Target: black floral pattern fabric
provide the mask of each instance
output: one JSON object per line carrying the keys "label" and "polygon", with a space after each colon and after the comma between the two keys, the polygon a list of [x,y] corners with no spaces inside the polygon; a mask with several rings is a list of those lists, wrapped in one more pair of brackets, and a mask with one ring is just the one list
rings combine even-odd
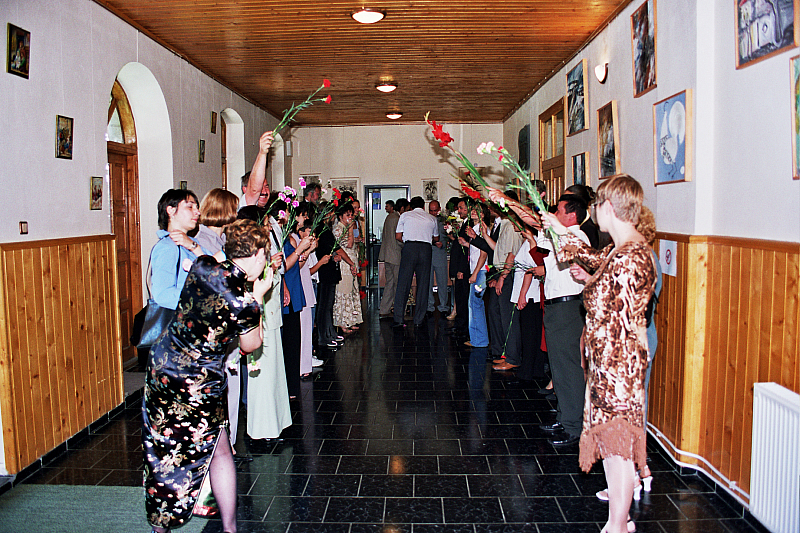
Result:
{"label": "black floral pattern fabric", "polygon": [[218,263],[211,256],[202,256],[193,264],[182,291],[174,319],[150,351],[147,369],[143,403],[144,484],[146,510],[149,522],[156,527],[175,528],[188,521],[223,427],[227,426],[226,377],[224,362],[227,343],[258,326],[261,314],[259,304],[246,289],[246,273],[230,261]]}

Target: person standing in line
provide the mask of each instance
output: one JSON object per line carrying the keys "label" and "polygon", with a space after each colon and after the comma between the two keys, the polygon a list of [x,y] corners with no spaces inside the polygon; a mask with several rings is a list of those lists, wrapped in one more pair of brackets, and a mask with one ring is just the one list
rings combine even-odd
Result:
{"label": "person standing in line", "polygon": [[[575,280],[570,272],[569,263],[560,261],[555,255],[552,241],[544,231],[537,236],[538,246],[551,252],[545,257],[545,296],[544,325],[554,391],[558,399],[557,423],[540,425],[541,430],[554,433],[549,442],[556,447],[570,445],[579,442],[583,421],[583,408],[586,385],[581,360],[580,343],[584,325],[581,296],[584,286],[584,282]],[[590,239],[579,229],[580,221],[585,219],[586,208],[582,201],[572,195],[561,195],[555,216],[560,223],[590,247]]]}
{"label": "person standing in line", "polygon": [[432,200],[429,204],[428,210],[429,214],[435,218],[437,223],[437,228],[440,239],[432,244],[432,256],[430,278],[430,288],[428,297],[427,310],[429,314],[434,312],[435,308],[434,291],[434,277],[436,284],[436,290],[439,300],[438,309],[443,317],[449,312],[448,305],[448,277],[447,250],[443,238],[445,234],[444,227],[444,219],[440,216],[441,210],[440,203],[436,200]]}
{"label": "person standing in line", "polygon": [[262,134],[259,140],[259,152],[253,165],[252,170],[242,177],[242,188],[243,194],[240,200],[239,208],[256,204],[259,207],[266,207],[270,194],[270,188],[266,178],[266,170],[268,162],[270,148],[274,138],[274,132],[269,131]]}
{"label": "person standing in line", "polygon": [[400,214],[395,208],[395,201],[389,200],[384,204],[387,215],[383,225],[380,250],[378,260],[384,262],[385,288],[379,306],[379,318],[387,318],[392,316],[391,312],[397,286],[397,278],[401,257],[402,243],[395,238],[396,230]]}
{"label": "person standing in line", "polygon": [[451,247],[449,269],[449,274],[453,281],[453,297],[456,315],[454,325],[448,332],[456,336],[467,336],[469,321],[469,278],[471,274],[469,263],[469,244],[462,244],[468,238],[467,229],[469,225],[467,199],[461,197],[457,202],[456,207],[459,218],[463,221],[458,233],[447,235],[451,242]]}
{"label": "person standing in line", "polygon": [[468,228],[467,233],[470,239],[470,244],[487,253],[487,264],[489,268],[486,275],[487,281],[486,285],[490,290],[483,295],[486,311],[486,320],[489,333],[489,352],[493,360],[501,358],[503,350],[504,333],[501,326],[498,296],[494,289],[496,272],[492,267],[494,263],[494,251],[497,239],[499,238],[501,218],[495,207],[491,203],[486,206],[485,218],[481,223],[482,234],[478,235],[474,228]]}
{"label": "person standing in line", "polygon": [[439,235],[436,219],[424,211],[425,201],[421,196],[414,196],[410,202],[411,210],[402,214],[399,218],[395,236],[397,240],[403,242],[403,247],[398,277],[398,285],[395,297],[393,327],[398,328],[406,327],[403,321],[405,308],[408,299],[414,276],[416,276],[416,301],[413,321],[415,325],[422,325],[427,309],[427,305],[432,253],[431,244],[439,241]]}

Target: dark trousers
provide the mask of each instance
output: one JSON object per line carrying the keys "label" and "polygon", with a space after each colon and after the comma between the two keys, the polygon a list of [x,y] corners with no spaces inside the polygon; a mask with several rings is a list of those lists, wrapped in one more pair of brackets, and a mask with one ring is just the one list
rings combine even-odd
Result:
{"label": "dark trousers", "polygon": [[579,299],[545,305],[544,316],[545,332],[554,391],[558,399],[558,407],[557,420],[565,427],[565,432],[573,436],[580,435],[582,429],[583,413],[585,398],[585,382],[584,373],[581,367],[580,338],[585,324],[581,314],[582,303]]}
{"label": "dark trousers", "polygon": [[456,316],[454,326],[458,331],[466,332],[468,328],[469,312],[469,276],[468,274],[462,279],[455,278],[453,286],[454,301],[456,308]]}
{"label": "dark trousers", "polygon": [[284,361],[288,393],[292,397],[296,397],[300,395],[300,360],[301,338],[300,311],[283,314],[283,324],[281,331]]}
{"label": "dark trousers", "polygon": [[415,310],[413,319],[415,324],[421,324],[427,311],[427,306],[429,291],[432,252],[430,243],[407,241],[403,246],[398,277],[397,291],[395,295],[394,314],[394,323],[398,324],[403,322],[404,314],[414,276],[416,276],[416,297]]}
{"label": "dark trousers", "polygon": [[522,357],[521,344],[521,331],[520,326],[519,311],[514,303],[510,301],[513,290],[513,275],[507,277],[504,281],[498,303],[500,312],[501,332],[501,353],[505,353],[508,364],[520,365]]}
{"label": "dark trousers", "polygon": [[520,329],[525,334],[521,335],[522,353],[521,367],[517,372],[517,377],[524,380],[542,379],[546,377],[544,367],[547,360],[547,354],[541,348],[543,317],[541,303],[530,301],[522,310],[518,310]]}
{"label": "dark trousers", "polygon": [[486,320],[488,328],[490,342],[489,347],[489,353],[495,359],[500,357],[503,353],[503,345],[505,338],[505,332],[502,326],[500,306],[500,296],[497,295],[494,287],[487,287],[484,292],[484,300]]}
{"label": "dark trousers", "polygon": [[334,341],[336,337],[336,333],[333,324],[333,311],[336,289],[336,284],[330,283],[321,283],[318,284],[318,297],[316,309],[316,322],[318,339],[317,341],[319,345],[324,346]]}

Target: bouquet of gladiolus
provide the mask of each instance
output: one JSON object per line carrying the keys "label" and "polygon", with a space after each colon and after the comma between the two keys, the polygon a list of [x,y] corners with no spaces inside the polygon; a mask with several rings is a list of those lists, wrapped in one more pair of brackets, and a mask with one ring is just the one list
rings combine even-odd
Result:
{"label": "bouquet of gladiolus", "polygon": [[329,104],[331,101],[331,96],[316,98],[314,97],[324,88],[329,88],[331,84],[330,80],[324,78],[322,85],[308,96],[305,101],[304,101],[299,104],[292,104],[289,109],[284,110],[282,119],[273,131],[276,134],[290,123],[298,112],[311,106],[317,102],[323,102]]}
{"label": "bouquet of gladiolus", "polygon": [[[510,184],[509,187],[520,189],[526,191],[531,200],[539,212],[547,212],[547,207],[542,199],[531,178],[530,173],[521,168],[517,162],[503,146],[495,147],[493,142],[486,142],[479,145],[477,149],[478,154],[486,155],[490,155],[497,152],[498,161],[507,169],[511,171],[519,180],[522,185]],[[548,233],[556,248],[558,247],[558,236],[552,228],[548,228]],[[502,209],[508,209],[502,198],[499,204]]]}

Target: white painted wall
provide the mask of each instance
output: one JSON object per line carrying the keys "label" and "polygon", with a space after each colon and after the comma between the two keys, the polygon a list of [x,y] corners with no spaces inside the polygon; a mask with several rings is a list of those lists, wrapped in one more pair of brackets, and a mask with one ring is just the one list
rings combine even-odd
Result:
{"label": "white painted wall", "polygon": [[[527,122],[531,124],[531,164],[538,176],[538,115],[565,94],[565,73],[583,58],[588,58],[588,93],[589,129],[566,139],[565,146],[567,183],[572,183],[571,156],[588,150],[590,185],[599,186],[597,153],[596,110],[611,100],[618,101],[622,171],[640,180],[645,190],[645,203],[656,213],[658,228],[662,231],[690,234],[734,236],[800,242],[800,181],[791,180],[791,132],[789,58],[797,54],[796,49],[740,70],[735,70],[734,4],[727,0],[657,2],[657,88],[639,98],[633,98],[630,32],[630,16],[643,2],[633,2],[593,41],[529,99],[504,123],[504,142],[516,152],[517,133]],[[694,91],[695,123],[694,181],[654,186],[652,104],[688,88]],[[608,81],[602,86],[592,74],[595,64],[609,62]]]}
{"label": "white painted wall", "polygon": [[[172,167],[161,165],[141,170],[140,187],[163,187],[164,182],[176,187],[182,179],[201,197],[210,189],[222,185],[220,134],[210,134],[210,113],[230,108],[238,113],[244,123],[244,148],[246,167],[251,164],[257,152],[257,140],[262,132],[277,123],[275,119],[210,78],[90,0],[7,0],[0,3],[0,21],[12,23],[31,32],[31,73],[28,79],[0,72],[0,126],[5,133],[0,136],[0,180],[3,190],[0,242],[35,240],[110,233],[109,190],[106,182],[102,211],[89,211],[89,184],[91,176],[107,176],[105,134],[110,90],[119,71],[128,63],[139,63],[152,73],[161,89],[169,115],[172,141]],[[55,159],[55,115],[74,117],[74,148],[72,160]],[[143,227],[155,227],[156,205],[141,205]],[[198,163],[197,152],[199,139],[206,140],[206,163]],[[145,257],[154,239],[149,228],[141,241]],[[29,221],[29,235],[19,236],[18,221]],[[159,197],[162,190],[144,196],[148,200]]]}
{"label": "white painted wall", "polygon": [[[296,188],[301,174],[319,174],[323,187],[330,178],[359,178],[359,198],[363,200],[364,185],[410,185],[410,196],[422,195],[422,179],[439,179],[439,199],[444,201],[459,194],[457,180],[451,176],[460,165],[448,150],[440,148],[431,136],[430,127],[423,123],[410,125],[399,124],[349,127],[301,127],[293,131],[292,183]],[[497,144],[502,140],[503,128],[502,124],[445,124],[444,129],[454,137],[453,147],[463,152],[475,165],[489,167],[495,181],[500,182],[501,165],[489,157],[477,155],[476,148],[481,142],[492,141]]]}

